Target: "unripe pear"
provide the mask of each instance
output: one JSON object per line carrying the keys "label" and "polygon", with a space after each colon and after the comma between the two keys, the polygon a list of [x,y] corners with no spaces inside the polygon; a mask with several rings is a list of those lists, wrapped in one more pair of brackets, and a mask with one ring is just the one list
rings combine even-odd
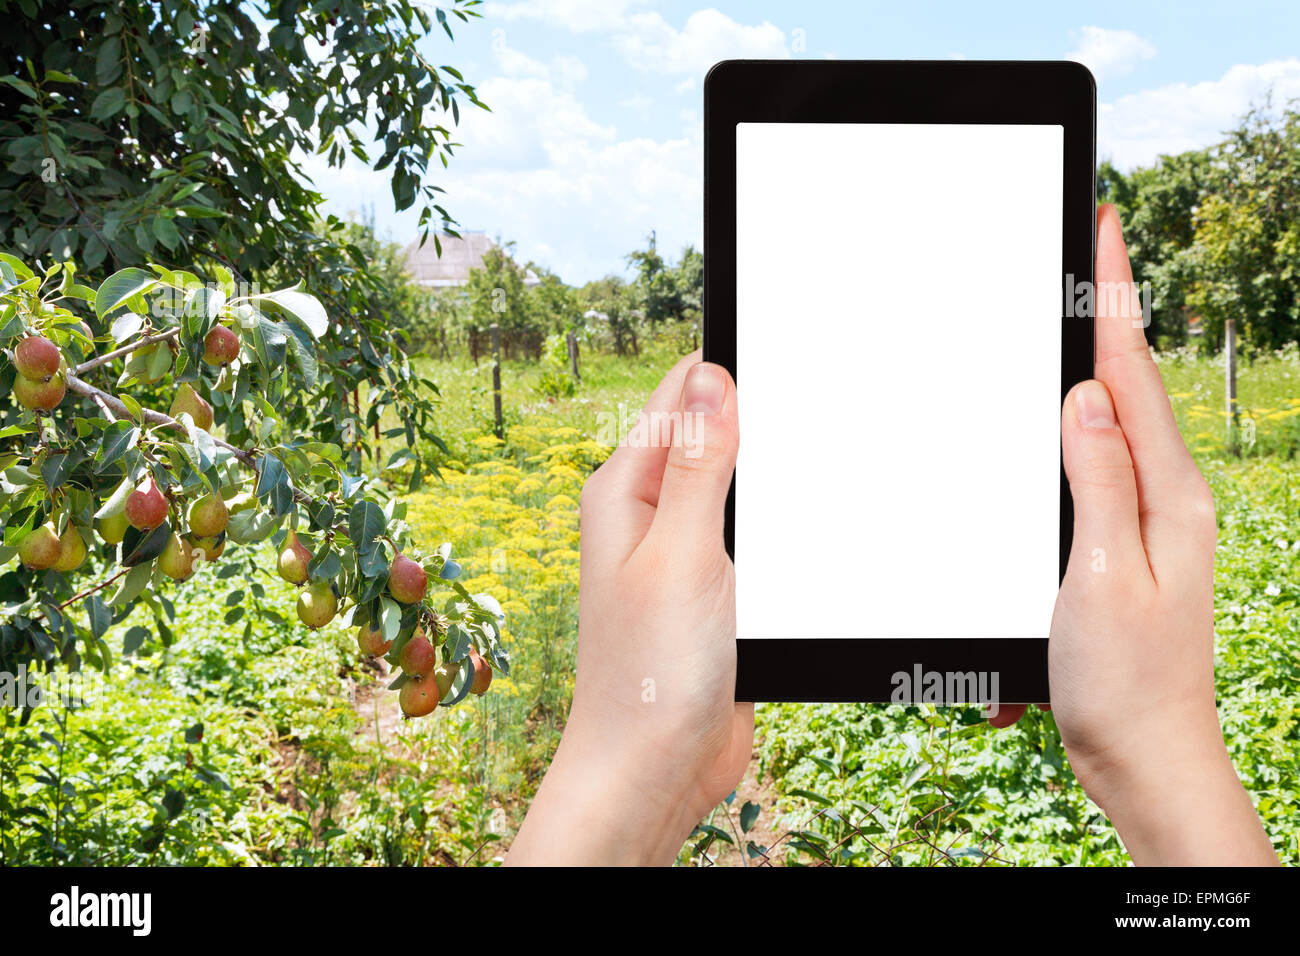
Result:
{"label": "unripe pear", "polygon": [[46,380],[32,379],[20,374],[16,376],[13,386],[13,394],[20,404],[29,409],[40,411],[50,411],[59,405],[67,391],[66,382],[62,373],[58,373]]}
{"label": "unripe pear", "polygon": [[115,545],[121,543],[130,524],[123,509],[100,518],[97,524],[97,529],[104,542],[111,545]]}
{"label": "unripe pear", "polygon": [[22,339],[14,349],[14,365],[19,375],[35,380],[44,380],[55,374],[59,369],[61,355],[57,346],[44,336],[34,335]]}
{"label": "unripe pear", "polygon": [[308,565],[312,557],[310,552],[299,542],[296,532],[290,530],[278,559],[278,572],[283,579],[294,584],[304,584],[308,578]]}
{"label": "unripe pear", "polygon": [[153,374],[154,362],[154,357],[160,349],[166,350],[167,346],[162,343],[154,342],[137,350],[132,356],[129,366],[138,370],[137,377],[142,383],[153,383],[163,376],[164,372]]}
{"label": "unripe pear", "polygon": [[211,330],[204,339],[204,360],[213,365],[226,365],[232,362],[238,357],[240,349],[239,337],[230,329],[224,326],[218,325]]}
{"label": "unripe pear", "polygon": [[200,558],[200,552],[202,560],[213,561],[222,554],[226,540],[225,535],[216,535],[195,538],[191,537],[191,545],[194,550],[196,559]]}
{"label": "unripe pear", "polygon": [[60,540],[60,552],[58,558],[52,567],[54,571],[69,572],[79,567],[85,560],[87,553],[87,549],[83,538],[75,526],[69,524]]}
{"label": "unripe pear", "polygon": [[302,622],[313,629],[323,627],[333,619],[338,610],[338,601],[329,582],[315,582],[305,588],[300,592],[297,604],[297,613]]}
{"label": "unripe pear", "polygon": [[42,570],[52,567],[59,559],[61,552],[61,543],[55,527],[52,523],[47,523],[31,531],[18,545],[18,555],[25,566],[33,570]]}
{"label": "unripe pear", "polygon": [[151,474],[128,497],[125,505],[124,512],[130,525],[141,531],[151,530],[162,524],[167,517],[168,509],[167,500]]}
{"label": "unripe pear", "polygon": [[410,558],[398,553],[394,559],[389,571],[388,589],[393,598],[402,603],[409,604],[417,603],[423,600],[427,591],[427,574],[421,566]]}
{"label": "unripe pear", "polygon": [[359,628],[357,635],[358,644],[361,654],[369,656],[381,656],[387,653],[391,647],[393,641],[387,641],[383,639],[382,627],[373,622]]}
{"label": "unripe pear", "polygon": [[491,683],[493,675],[492,668],[488,663],[475,649],[471,648],[469,654],[469,659],[473,667],[473,674],[470,692],[481,697],[487,691]]}
{"label": "unripe pear", "polygon": [[241,492],[230,499],[227,503],[228,513],[235,514],[255,508],[257,504],[257,500],[255,496],[248,492]]}
{"label": "unripe pear", "polygon": [[169,577],[178,581],[187,579],[194,571],[194,555],[190,543],[178,534],[172,533],[158,559],[158,568]]}
{"label": "unripe pear", "polygon": [[196,390],[188,383],[183,383],[179,388],[176,395],[171,404],[168,414],[173,418],[178,418],[181,413],[189,413],[197,428],[210,432],[214,420],[212,406],[198,394]]}
{"label": "unripe pear", "polygon": [[425,716],[437,708],[440,698],[437,681],[429,677],[420,678],[416,677],[404,684],[399,692],[399,704],[404,715],[409,718]]}
{"label": "unripe pear", "polygon": [[403,646],[399,655],[399,662],[404,672],[413,676],[425,676],[433,670],[436,663],[436,652],[433,646],[424,635],[422,631],[419,631]]}
{"label": "unripe pear", "polygon": [[438,687],[440,700],[447,695],[459,672],[459,663],[444,661],[436,667],[433,675]]}
{"label": "unripe pear", "polygon": [[188,519],[191,532],[198,537],[214,537],[221,534],[226,528],[229,516],[225,503],[218,494],[209,493],[194,501],[189,510]]}

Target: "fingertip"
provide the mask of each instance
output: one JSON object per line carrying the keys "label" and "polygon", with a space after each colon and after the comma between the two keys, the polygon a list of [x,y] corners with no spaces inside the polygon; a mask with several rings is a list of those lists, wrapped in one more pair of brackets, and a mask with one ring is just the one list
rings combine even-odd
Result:
{"label": "fingertip", "polygon": [[1027,709],[1027,705],[1021,704],[1003,704],[997,705],[997,712],[987,716],[988,723],[994,728],[1003,729],[1017,722]]}

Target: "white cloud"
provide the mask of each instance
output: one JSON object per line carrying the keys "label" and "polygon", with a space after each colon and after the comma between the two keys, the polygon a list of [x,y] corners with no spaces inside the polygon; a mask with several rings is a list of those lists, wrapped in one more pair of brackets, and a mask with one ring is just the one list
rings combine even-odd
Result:
{"label": "white cloud", "polygon": [[[622,268],[621,254],[642,245],[648,231],[655,229],[665,251],[702,242],[702,141],[698,113],[682,112],[683,132],[671,139],[620,138],[615,127],[594,121],[573,90],[586,77],[586,68],[574,58],[555,58],[547,64],[499,44],[493,54],[500,74],[478,85],[478,91],[493,111],[464,110],[456,137],[463,145],[447,171],[433,166],[429,180],[447,190],[446,204],[465,229],[481,229],[517,243],[518,258],[535,260],[557,271],[566,281],[579,283]],[[416,235],[416,216],[412,211],[392,215],[387,173],[376,173],[351,160],[343,169],[329,169],[320,156],[305,159],[305,168],[329,200],[328,210],[341,214],[375,203],[380,229],[402,242]],[[632,112],[649,107],[649,98],[633,95],[620,105]]]}
{"label": "white cloud", "polygon": [[640,4],[631,0],[524,0],[514,3],[491,3],[484,6],[485,16],[507,22],[524,19],[538,20],[564,27],[575,33],[598,32],[607,34],[614,48],[636,69],[651,73],[700,77],[716,62],[727,58],[788,58],[786,34],[767,20],[757,25],[741,24],[714,8],[693,12],[680,30],[673,26],[659,12],[636,10]]}
{"label": "white cloud", "polygon": [[657,12],[633,14],[612,38],[615,47],[633,67],[647,72],[695,76],[702,75],[717,61],[730,58],[785,58],[789,56],[783,31],[766,21],[756,26],[740,24],[714,8],[692,13],[681,30],[674,28]]}
{"label": "white cloud", "polygon": [[1085,26],[1079,32],[1076,48],[1066,54],[1066,58],[1083,63],[1092,71],[1098,82],[1111,77],[1131,73],[1139,62],[1153,58],[1157,54],[1154,46],[1131,31],[1123,30],[1112,30],[1094,26]]}
{"label": "white cloud", "polygon": [[1232,127],[1252,105],[1261,105],[1271,90],[1277,104],[1300,95],[1300,59],[1293,58],[1256,65],[1236,65],[1216,80],[1192,84],[1177,83],[1130,94],[1100,105],[1098,119],[1099,157],[1110,157],[1121,169],[1149,163],[1159,155],[1205,147],[1220,140],[1222,132]]}

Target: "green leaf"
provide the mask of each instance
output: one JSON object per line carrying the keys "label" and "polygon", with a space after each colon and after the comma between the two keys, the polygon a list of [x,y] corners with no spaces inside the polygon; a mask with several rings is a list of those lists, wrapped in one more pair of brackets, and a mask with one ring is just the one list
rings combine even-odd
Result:
{"label": "green leaf", "polygon": [[387,524],[383,511],[378,504],[367,499],[353,506],[349,515],[349,537],[359,552],[368,552],[374,548],[376,539],[386,531]]}
{"label": "green leaf", "polygon": [[122,110],[125,103],[125,92],[121,87],[112,86],[103,90],[95,99],[91,106],[90,115],[91,119],[102,120],[112,117]]}
{"label": "green leaf", "polygon": [[319,339],[327,332],[329,323],[324,307],[314,296],[292,289],[287,289],[249,297],[250,301],[257,301],[289,316],[299,322],[310,332],[313,337]]}
{"label": "green leaf", "polygon": [[158,285],[158,280],[150,273],[138,268],[127,268],[115,273],[104,281],[95,296],[95,314],[102,319],[131,299],[148,291]]}

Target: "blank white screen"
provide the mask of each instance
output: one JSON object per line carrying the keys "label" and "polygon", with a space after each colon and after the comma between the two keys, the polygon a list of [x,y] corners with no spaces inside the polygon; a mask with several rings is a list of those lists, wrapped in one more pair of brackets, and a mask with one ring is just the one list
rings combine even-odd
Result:
{"label": "blank white screen", "polygon": [[737,364],[741,426],[735,519],[738,638],[1046,638],[1058,587],[1061,239],[1063,128],[1050,125],[741,124],[737,125]]}

